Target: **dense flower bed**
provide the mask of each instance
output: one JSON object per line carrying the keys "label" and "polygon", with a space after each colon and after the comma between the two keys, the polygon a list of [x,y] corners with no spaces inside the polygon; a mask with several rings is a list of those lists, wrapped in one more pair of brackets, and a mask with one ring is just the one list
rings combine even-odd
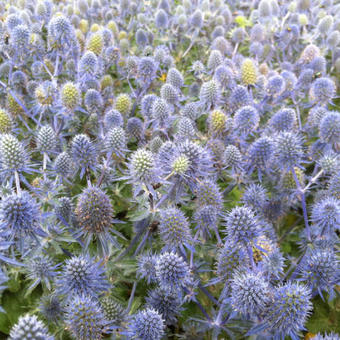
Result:
{"label": "dense flower bed", "polygon": [[339,257],[340,199],[340,109],[338,95],[340,68],[340,4],[333,0],[259,1],[195,0],[174,1],[170,0],[0,0],[0,230],[1,290],[0,337],[14,340],[185,339],[340,339],[340,270]]}

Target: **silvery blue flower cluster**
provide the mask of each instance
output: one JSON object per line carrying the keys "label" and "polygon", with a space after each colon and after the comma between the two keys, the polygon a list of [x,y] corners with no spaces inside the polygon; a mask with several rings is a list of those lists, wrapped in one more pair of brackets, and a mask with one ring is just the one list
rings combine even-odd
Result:
{"label": "silvery blue flower cluster", "polygon": [[[7,0],[0,2],[0,273],[1,284],[0,337],[15,340],[75,339],[80,340],[119,339],[269,339],[340,339],[340,267],[339,256],[340,204],[340,103],[338,96],[340,73],[340,3],[335,0],[264,0],[242,1],[216,0]],[[322,307],[328,312],[320,317]]]}

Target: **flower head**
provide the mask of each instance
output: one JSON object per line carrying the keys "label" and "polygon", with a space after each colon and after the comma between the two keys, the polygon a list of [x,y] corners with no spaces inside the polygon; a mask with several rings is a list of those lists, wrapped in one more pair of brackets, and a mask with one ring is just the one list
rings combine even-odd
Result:
{"label": "flower head", "polygon": [[68,299],[69,299],[74,295],[80,295],[84,294],[90,296],[97,297],[103,292],[107,291],[110,286],[105,275],[105,269],[101,262],[97,262],[88,256],[74,256],[71,258],[66,260],[61,272],[56,279],[56,283],[57,291]]}

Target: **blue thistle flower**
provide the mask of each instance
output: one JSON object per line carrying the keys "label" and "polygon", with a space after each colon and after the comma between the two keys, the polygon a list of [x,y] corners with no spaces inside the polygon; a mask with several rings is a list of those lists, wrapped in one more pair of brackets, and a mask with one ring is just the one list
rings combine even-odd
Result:
{"label": "blue thistle flower", "polygon": [[190,19],[191,25],[195,28],[196,28],[200,29],[203,25],[203,14],[200,9],[196,9],[196,10],[192,15]]}
{"label": "blue thistle flower", "polygon": [[222,65],[223,61],[223,57],[221,52],[218,50],[211,50],[208,60],[207,66],[209,70],[214,71],[218,66]]}
{"label": "blue thistle flower", "polygon": [[20,92],[27,87],[27,78],[26,74],[21,71],[16,71],[12,73],[11,80],[12,86],[13,86],[15,90]]}
{"label": "blue thistle flower", "polygon": [[266,189],[261,185],[259,184],[249,184],[251,185],[247,186],[243,194],[242,198],[242,202],[246,205],[258,212],[262,211],[264,207],[264,205],[268,198]]}
{"label": "blue thistle flower", "polygon": [[83,295],[78,296],[74,296],[71,300],[66,309],[65,322],[68,328],[71,333],[76,339],[83,340],[96,340],[102,338],[102,333],[110,331],[108,326],[109,322],[106,320],[98,302],[89,296]]}
{"label": "blue thistle flower", "polygon": [[155,14],[155,24],[158,29],[167,29],[168,25],[168,16],[166,12],[162,9],[159,9]]}
{"label": "blue thistle flower", "polygon": [[39,307],[40,312],[48,321],[55,322],[59,321],[62,317],[64,312],[64,308],[61,303],[59,299],[56,295],[52,294],[54,295],[46,295],[42,297]]}
{"label": "blue thistle flower", "polygon": [[[326,72],[327,62],[325,58],[326,57],[320,56],[316,57],[307,65],[316,73],[318,73],[325,74]],[[314,82],[312,85],[312,89],[313,87],[314,86],[320,89],[320,84],[322,88],[324,86],[330,86],[330,90],[332,87],[333,86],[329,83],[330,84],[326,85],[326,82],[321,83],[317,84]],[[312,92],[314,92],[315,88],[314,89],[314,90],[311,89]],[[323,78],[328,80],[330,80],[327,78]]]}
{"label": "blue thistle flower", "polygon": [[143,184],[151,184],[155,180],[156,176],[155,160],[153,155],[150,151],[140,148],[132,154],[129,165],[129,179],[138,186],[138,185]]}
{"label": "blue thistle flower", "polygon": [[336,256],[335,252],[331,249],[323,248],[325,249],[320,249],[316,248],[306,253],[305,257],[302,261],[299,267],[299,272],[302,280],[313,290],[317,290],[322,298],[322,291],[324,290],[331,294],[329,295],[334,297],[334,292],[332,293],[333,288],[339,280],[340,269],[340,265],[339,261]]}
{"label": "blue thistle flower", "polygon": [[8,174],[12,174],[16,171],[20,172],[22,171],[26,172],[30,172],[30,167],[28,162],[29,160],[28,155],[22,143],[15,137],[9,134],[4,134],[0,136],[0,160],[2,165],[0,170]]}
{"label": "blue thistle flower", "polygon": [[182,116],[186,117],[194,121],[201,115],[199,106],[197,102],[190,102],[185,104],[181,111]]}
{"label": "blue thistle flower", "polygon": [[325,198],[317,202],[313,205],[312,212],[311,220],[320,230],[322,235],[327,234],[331,235],[340,228],[340,202],[338,198],[332,197],[325,197]]}
{"label": "blue thistle flower", "polygon": [[84,103],[88,112],[91,113],[99,113],[103,106],[103,99],[99,91],[98,91],[94,89],[88,89],[86,93],[84,99]]}
{"label": "blue thistle flower", "polygon": [[174,86],[169,83],[165,83],[161,88],[160,92],[161,96],[162,99],[166,101],[169,105],[173,105],[177,104],[178,100],[179,100],[180,90]]}
{"label": "blue thistle flower", "polygon": [[326,174],[336,174],[340,169],[340,159],[337,154],[331,151],[332,152],[326,152],[317,162],[322,169],[325,173]]}
{"label": "blue thistle flower", "polygon": [[168,71],[167,75],[166,82],[179,89],[184,86],[184,80],[182,74],[175,68],[170,68]]}
{"label": "blue thistle flower", "polygon": [[334,21],[333,16],[329,15],[326,15],[320,19],[317,26],[317,30],[320,34],[325,35],[329,32],[333,25]]}
{"label": "blue thistle flower", "polygon": [[156,276],[159,283],[161,287],[168,288],[178,287],[182,286],[186,286],[190,281],[190,271],[188,266],[186,262],[180,256],[173,252],[166,252],[158,256],[156,267]]}
{"label": "blue thistle flower", "polygon": [[98,245],[98,251],[107,256],[109,253],[109,244],[111,243],[119,248],[119,244],[111,234],[111,232],[120,235],[119,233],[112,228],[112,226],[115,221],[113,217],[114,213],[110,198],[100,189],[96,187],[90,187],[85,189],[79,197],[75,211],[78,231],[76,231],[76,237],[85,236],[85,247],[87,248],[93,238],[96,238]]}
{"label": "blue thistle flower", "polygon": [[231,279],[236,269],[240,269],[240,266],[246,265],[249,263],[248,259],[245,255],[243,250],[239,247],[234,245],[229,239],[227,239],[222,249],[219,250],[217,254],[217,266],[216,270],[217,276],[221,282],[227,281]]}
{"label": "blue thistle flower", "polygon": [[317,78],[312,84],[310,88],[309,96],[311,101],[314,102],[321,103],[321,104],[330,102],[334,97],[336,93],[336,87],[335,82],[328,78]]}
{"label": "blue thistle flower", "polygon": [[38,236],[47,236],[40,227],[39,225],[41,218],[39,206],[31,195],[28,192],[24,191],[19,194],[13,194],[3,197],[0,206],[0,225],[2,230],[1,232],[3,236],[7,237],[11,240],[16,239],[19,244],[19,250],[23,250],[26,237],[32,238],[38,241]]}
{"label": "blue thistle flower", "polygon": [[52,152],[55,150],[57,143],[57,138],[55,133],[53,129],[49,126],[44,126],[38,131],[37,138],[37,149],[42,152],[45,153]]}
{"label": "blue thistle flower", "polygon": [[340,199],[340,173],[339,173],[332,175],[332,176],[329,181],[328,190],[331,195],[334,195],[335,198]]}
{"label": "blue thistle flower", "polygon": [[23,24],[23,22],[22,20],[17,13],[12,13],[8,15],[5,22],[6,28],[10,31],[11,31],[17,26]]}
{"label": "blue thistle flower", "polygon": [[275,139],[275,160],[277,164],[281,167],[286,168],[291,168],[295,166],[300,165],[304,155],[303,148],[303,139],[297,134],[289,132],[284,131],[277,135]]}
{"label": "blue thistle flower", "polygon": [[[214,39],[212,43],[212,49],[218,50],[223,54],[221,55],[231,54],[232,52],[232,47],[230,43],[227,39],[224,38],[224,30],[223,26],[217,26],[214,30],[212,34],[212,36]],[[218,32],[217,31],[219,30],[221,34],[217,36]]]}
{"label": "blue thistle flower", "polygon": [[46,326],[34,315],[30,315],[26,314],[26,315],[20,317],[18,321],[12,328],[10,332],[9,340],[52,340],[55,338],[49,334]]}
{"label": "blue thistle flower", "polygon": [[257,23],[251,28],[250,33],[250,37],[252,41],[258,41],[260,42],[264,40],[265,38],[266,33],[265,32],[265,27],[261,23]]}
{"label": "blue thistle flower", "polygon": [[154,119],[153,123],[154,127],[162,129],[168,129],[170,125],[171,120],[170,115],[170,108],[168,103],[162,98],[158,98],[153,100],[152,107],[152,118]]}
{"label": "blue thistle flower", "polygon": [[234,310],[239,312],[244,315],[257,316],[261,316],[266,309],[270,301],[270,289],[268,281],[263,278],[260,274],[251,272],[240,273],[236,272],[233,276],[231,283],[231,304]]}
{"label": "blue thistle flower", "polygon": [[284,70],[283,72],[282,70],[281,76],[284,78],[285,82],[285,93],[290,94],[294,93],[292,92],[295,88],[297,83],[297,79],[296,75],[292,72],[288,70]]}
{"label": "blue thistle flower", "polygon": [[304,68],[301,72],[298,78],[297,83],[296,85],[297,89],[305,90],[309,89],[313,81],[314,77],[314,71],[310,68]]}
{"label": "blue thistle flower", "polygon": [[75,163],[80,169],[80,177],[82,178],[85,173],[91,170],[95,170],[97,163],[97,153],[96,149],[94,145],[91,141],[89,137],[83,134],[79,134],[74,137],[72,141],[71,150],[72,156]]}
{"label": "blue thistle flower", "polygon": [[159,312],[151,308],[146,309],[138,312],[134,314],[131,322],[129,326],[129,330],[131,334],[131,338],[137,338],[143,340],[159,340],[163,337],[164,333],[165,326],[163,318]]}
{"label": "blue thistle flower", "polygon": [[182,301],[181,300],[176,292],[171,291],[161,288],[155,288],[157,289],[150,290],[146,299],[147,306],[157,311],[162,317],[167,325],[171,325],[176,324],[177,320],[176,316],[181,312],[181,305]]}
{"label": "blue thistle flower", "polygon": [[157,136],[150,141],[149,146],[151,151],[155,154],[157,154],[159,150],[163,144],[163,141],[161,137]]}
{"label": "blue thistle flower", "polygon": [[255,41],[250,44],[249,49],[250,54],[255,56],[255,57],[259,59],[263,54],[264,50],[264,48],[263,43]]}
{"label": "blue thistle flower", "polygon": [[110,296],[105,296],[104,298],[100,299],[100,306],[102,310],[105,317],[112,325],[117,326],[121,325],[125,320],[127,315],[126,314],[126,309],[114,298]]}
{"label": "blue thistle flower", "polygon": [[223,157],[223,162],[225,166],[225,168],[227,168],[231,167],[231,168],[233,172],[237,172],[243,168],[242,159],[242,155],[238,148],[236,146],[229,144],[225,149]]}
{"label": "blue thistle flower", "polygon": [[106,134],[104,144],[107,151],[109,155],[113,155],[119,159],[120,158],[124,157],[125,154],[127,150],[127,144],[125,130],[121,127],[117,126],[110,129]]}
{"label": "blue thistle flower", "polygon": [[282,109],[275,113],[271,118],[269,122],[270,127],[276,132],[289,131],[287,132],[294,130],[294,127],[296,123],[296,114],[294,110],[290,109],[286,108],[288,109]]}
{"label": "blue thistle flower", "polygon": [[145,120],[150,120],[153,115],[153,104],[158,97],[156,95],[152,94],[148,94],[143,97],[141,101],[141,113]]}
{"label": "blue thistle flower", "polygon": [[71,158],[67,152],[61,152],[56,158],[54,162],[54,169],[58,175],[64,178],[66,178],[71,174],[73,165],[72,163],[72,159]]}
{"label": "blue thistle flower", "polygon": [[147,32],[144,30],[140,28],[136,31],[135,37],[137,45],[141,47],[145,47],[148,43],[148,39]]}
{"label": "blue thistle flower", "polygon": [[236,86],[235,77],[232,70],[230,68],[223,65],[221,65],[216,68],[214,73],[214,77],[219,84],[222,89],[230,89]]}
{"label": "blue thistle flower", "polygon": [[340,40],[340,36],[339,31],[335,30],[328,34],[326,42],[329,48],[330,49],[332,49],[339,45]]}
{"label": "blue thistle flower", "polygon": [[226,215],[225,222],[224,227],[225,225],[226,240],[230,240],[234,245],[242,245],[249,248],[249,244],[262,234],[262,229],[259,221],[252,209],[248,207],[244,206],[245,207],[235,207]]}
{"label": "blue thistle flower", "polygon": [[304,63],[308,63],[310,62],[316,57],[320,56],[321,54],[319,47],[313,44],[310,44],[306,46],[302,52],[300,57],[300,61]]}
{"label": "blue thistle flower", "polygon": [[178,130],[178,132],[177,132],[180,137],[186,139],[186,138],[191,139],[195,136],[196,132],[195,130],[194,123],[190,118],[184,117],[179,120],[177,128]]}
{"label": "blue thistle flower", "polygon": [[120,48],[115,46],[110,46],[105,49],[103,54],[104,54],[105,61],[108,63],[113,63],[117,62],[120,58]]}
{"label": "blue thistle flower", "polygon": [[247,134],[252,131],[256,129],[259,123],[260,119],[259,115],[257,111],[254,107],[250,106],[244,106],[239,109],[236,112],[234,116],[234,126],[238,133],[242,135]]}
{"label": "blue thistle flower", "polygon": [[215,230],[216,233],[218,233],[218,225],[217,227],[219,211],[215,206],[211,205],[205,205],[207,206],[199,207],[197,211],[195,211],[193,218],[196,225],[196,229],[198,229],[202,238],[206,239],[208,235],[210,237],[211,237],[210,230]]}
{"label": "blue thistle flower", "polygon": [[124,122],[123,118],[121,113],[117,110],[116,110],[113,109],[106,112],[104,118],[104,125],[107,130],[108,130],[113,127],[122,127]]}
{"label": "blue thistle flower", "polygon": [[138,140],[143,140],[144,136],[144,126],[143,122],[140,118],[136,117],[130,117],[127,122],[126,129],[127,133],[132,137],[136,138]]}
{"label": "blue thistle flower", "polygon": [[157,70],[158,68],[158,64],[153,57],[143,57],[138,61],[138,65],[137,70],[138,79],[145,83],[149,84],[150,83],[155,79]]}
{"label": "blue thistle flower", "polygon": [[242,27],[238,27],[234,29],[233,29],[231,33],[231,38],[234,43],[239,44],[243,42],[245,38],[246,34],[246,32],[244,28]]}
{"label": "blue thistle flower", "polygon": [[79,76],[83,81],[91,78],[95,76],[98,70],[98,59],[96,55],[91,51],[86,51],[80,59],[78,68],[78,72]]}
{"label": "blue thistle flower", "polygon": [[278,287],[274,289],[272,302],[266,311],[266,322],[270,330],[276,338],[284,338],[285,336],[289,336],[293,339],[298,339],[298,333],[304,329],[304,325],[308,317],[312,310],[311,293],[309,289],[304,285],[288,282],[287,284]]}
{"label": "blue thistle flower", "polygon": [[249,158],[251,168],[256,168],[260,170],[264,170],[268,169],[274,155],[274,141],[269,137],[264,136],[259,138],[253,142],[250,146],[249,153]]}
{"label": "blue thistle flower", "polygon": [[27,261],[27,268],[26,266],[27,277],[29,280],[33,280],[33,282],[28,289],[28,291],[32,291],[37,285],[41,283],[45,284],[48,289],[51,290],[51,283],[55,276],[57,275],[56,270],[59,266],[59,264],[55,265],[53,260],[49,256],[43,255],[37,255]]}
{"label": "blue thistle flower", "polygon": [[173,250],[175,251],[178,248],[183,249],[183,245],[188,246],[192,241],[191,232],[188,220],[182,211],[175,207],[171,207],[169,208],[160,210],[160,217],[159,230],[161,238],[165,244],[165,249],[170,251]]}
{"label": "blue thistle flower", "polygon": [[282,94],[285,89],[286,83],[285,85],[285,81],[283,77],[279,75],[277,75],[269,78],[267,83],[265,89],[266,94],[271,97],[277,97]]}
{"label": "blue thistle flower", "polygon": [[197,60],[193,62],[191,69],[196,76],[197,76],[205,72],[205,67],[201,61]]}
{"label": "blue thistle flower", "polygon": [[75,36],[74,29],[68,18],[62,15],[58,16],[55,16],[50,20],[48,28],[48,32],[49,44],[53,47],[57,47],[63,51],[71,47],[72,42],[76,41]]}
{"label": "blue thistle flower", "polygon": [[210,81],[203,83],[200,90],[200,94],[199,95],[201,104],[207,109],[209,109],[218,106],[220,103],[221,96],[221,92],[220,88],[218,84],[215,80],[210,80]]}
{"label": "blue thistle flower", "polygon": [[197,206],[201,207],[206,205],[213,206],[219,211],[222,209],[223,205],[223,196],[221,191],[216,183],[210,180],[205,180],[201,182],[200,182],[196,190],[196,202]]}
{"label": "blue thistle flower", "polygon": [[336,111],[328,111],[323,117],[320,122],[319,127],[319,135],[322,142],[331,144],[336,143],[340,140],[340,113]]}
{"label": "blue thistle flower", "polygon": [[237,110],[243,106],[247,106],[252,104],[252,101],[249,93],[246,87],[239,85],[237,85],[234,89],[233,87],[229,100],[230,110],[235,111]]}
{"label": "blue thistle flower", "polygon": [[156,266],[158,257],[157,256],[153,254],[148,252],[138,257],[138,266],[137,273],[139,277],[144,278],[146,279],[148,283],[157,281],[156,272]]}
{"label": "blue thistle flower", "polygon": [[283,275],[285,264],[285,259],[283,255],[280,251],[279,249],[275,249],[272,251],[264,255],[261,263],[261,267],[265,275],[269,275],[269,277],[271,277],[275,279],[279,279]]}
{"label": "blue thistle flower", "polygon": [[189,162],[188,170],[186,174],[188,175],[187,180],[189,183],[198,179],[199,178],[208,176],[212,172],[211,161],[211,155],[208,150],[200,146],[193,142],[186,140],[178,145],[178,150],[179,154],[182,154],[186,156]]}
{"label": "blue thistle flower", "polygon": [[56,279],[56,289],[59,294],[64,295],[66,299],[70,299],[73,295],[81,295],[83,294],[94,297],[98,297],[102,293],[109,290],[110,286],[105,275],[105,269],[102,262],[96,262],[88,256],[84,256],[74,256],[71,258],[66,260],[61,272]]}
{"label": "blue thistle flower", "polygon": [[10,42],[13,47],[15,47],[16,51],[20,53],[21,54],[25,50],[28,48],[30,32],[26,25],[23,25],[19,24],[21,25],[16,25],[12,30],[10,36]]}

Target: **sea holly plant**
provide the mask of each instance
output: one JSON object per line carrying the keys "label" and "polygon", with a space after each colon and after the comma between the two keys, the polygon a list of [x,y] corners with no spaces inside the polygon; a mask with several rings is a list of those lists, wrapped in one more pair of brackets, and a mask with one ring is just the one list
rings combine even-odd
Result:
{"label": "sea holly plant", "polygon": [[75,0],[2,0],[0,7],[0,338],[41,340],[160,339],[340,339],[340,272],[339,249],[340,215],[340,5],[337,1],[317,0],[278,1],[274,0],[235,1],[219,0]]}

